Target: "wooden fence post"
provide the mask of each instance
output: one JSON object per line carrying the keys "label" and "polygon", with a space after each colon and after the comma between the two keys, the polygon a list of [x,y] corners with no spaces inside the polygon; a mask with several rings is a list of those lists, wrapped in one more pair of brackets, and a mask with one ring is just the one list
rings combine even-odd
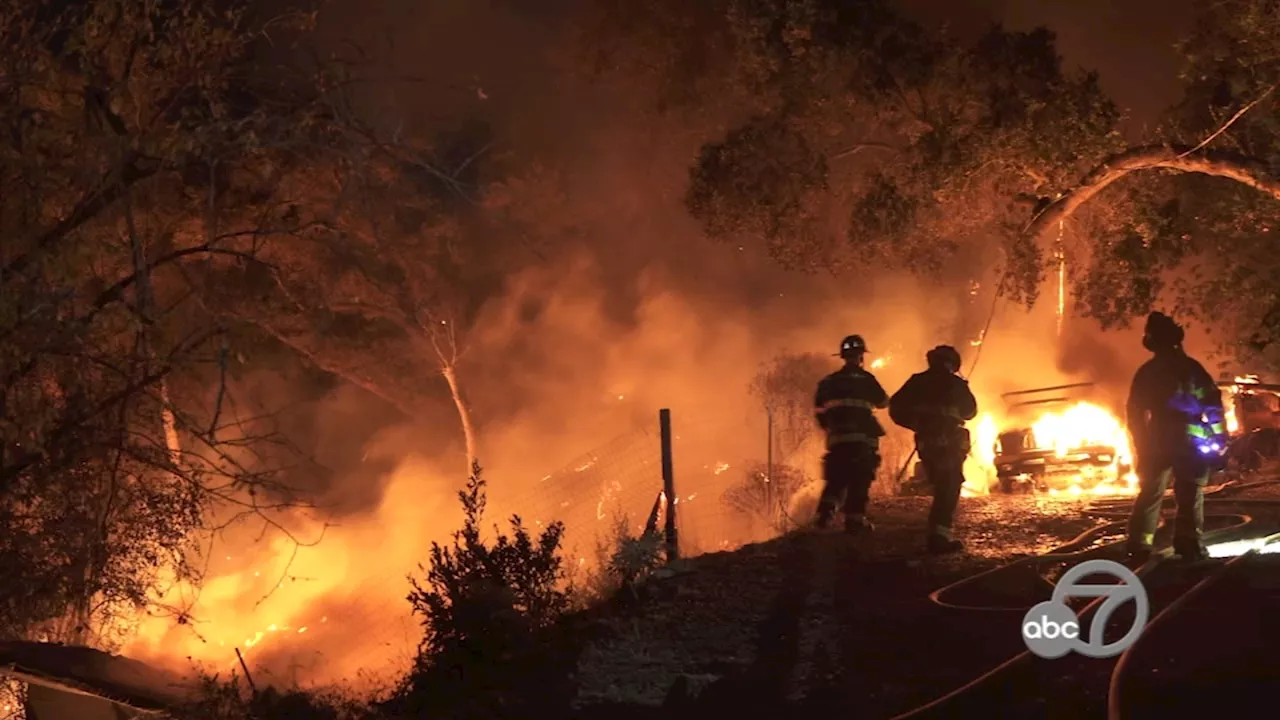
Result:
{"label": "wooden fence post", "polygon": [[677,524],[677,496],[675,491],[673,473],[671,420],[669,409],[661,409],[659,413],[661,444],[662,470],[664,490],[666,501],[665,534],[667,561],[671,562],[679,559],[679,550]]}

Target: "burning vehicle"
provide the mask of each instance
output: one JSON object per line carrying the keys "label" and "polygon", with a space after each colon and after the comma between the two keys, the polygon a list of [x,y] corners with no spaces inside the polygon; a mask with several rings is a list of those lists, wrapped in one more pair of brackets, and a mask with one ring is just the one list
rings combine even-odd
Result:
{"label": "burning vehicle", "polygon": [[[1127,430],[1117,416],[1101,405],[1078,397],[1094,386],[1092,382],[1010,392],[1001,396],[1007,406],[1000,423],[992,413],[983,413],[974,427],[972,457],[966,463],[964,497],[993,493],[1043,492],[1051,495],[1102,494],[1131,494],[1137,489]],[[901,495],[929,494],[922,465],[916,461],[911,477],[897,488]]]}
{"label": "burning vehicle", "polygon": [[1226,453],[1227,463],[1238,469],[1248,471],[1257,470],[1265,460],[1280,457],[1280,385],[1262,383],[1256,375],[1235,376],[1234,380],[1217,383],[1222,392],[1225,408],[1225,424],[1230,439]]}
{"label": "burning vehicle", "polygon": [[1001,396],[1007,406],[1006,424],[998,431],[992,458],[996,479],[994,489],[1006,493],[1024,492],[1114,494],[1130,491],[1134,483],[1129,440],[1125,426],[1104,407],[1072,396],[1093,387],[1093,382],[1009,392]]}
{"label": "burning vehicle", "polygon": [[1246,435],[1261,429],[1280,429],[1280,385],[1261,383],[1257,375],[1236,376],[1232,382],[1221,382],[1217,385],[1222,392],[1226,411],[1227,432],[1233,436]]}

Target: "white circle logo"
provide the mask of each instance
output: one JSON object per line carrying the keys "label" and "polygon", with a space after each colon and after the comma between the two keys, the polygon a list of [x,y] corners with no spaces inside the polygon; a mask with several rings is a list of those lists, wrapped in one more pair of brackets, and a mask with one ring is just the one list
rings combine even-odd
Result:
{"label": "white circle logo", "polygon": [[[1083,562],[1069,569],[1057,584],[1050,600],[1032,607],[1023,618],[1022,636],[1030,652],[1044,659],[1056,659],[1073,652],[1092,658],[1107,658],[1119,655],[1135,643],[1147,622],[1150,608],[1147,593],[1135,573],[1122,564],[1107,560],[1096,559]],[[1122,638],[1110,644],[1103,644],[1105,626],[1117,608],[1130,600],[1135,603],[1135,618],[1132,626]],[[1087,638],[1083,636],[1078,617],[1064,601],[1072,597],[1106,597],[1094,613]],[[1117,580],[1119,584],[1078,584],[1079,579],[1095,574],[1108,575]]]}

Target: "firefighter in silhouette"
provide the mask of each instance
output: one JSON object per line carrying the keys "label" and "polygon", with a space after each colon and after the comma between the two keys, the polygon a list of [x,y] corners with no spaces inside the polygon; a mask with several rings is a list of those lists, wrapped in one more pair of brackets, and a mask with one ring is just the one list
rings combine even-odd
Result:
{"label": "firefighter in silhouette", "polygon": [[886,433],[874,415],[874,410],[888,407],[888,395],[873,374],[864,368],[866,345],[861,335],[850,335],[843,340],[838,356],[844,360],[844,367],[820,380],[815,395],[815,410],[817,421],[826,434],[826,453],[823,459],[824,488],[819,503],[816,523],[820,529],[829,526],[842,497],[845,527],[848,532],[855,533],[873,528],[866,515],[870,487],[880,466],[879,439]]}
{"label": "firefighter in silhouette", "polygon": [[964,546],[952,536],[952,528],[964,479],[963,466],[970,449],[970,434],[963,424],[977,416],[977,403],[966,381],[958,375],[960,368],[960,356],[953,347],[943,345],[930,350],[926,356],[928,367],[925,371],[914,374],[890,400],[890,415],[895,423],[914,432],[916,446],[927,480],[933,487],[933,501],[929,515],[926,547],[929,553],[940,554],[959,552]]}
{"label": "firefighter in silhouette", "polygon": [[1186,560],[1199,560],[1208,557],[1203,542],[1203,489],[1214,466],[1220,462],[1226,443],[1223,400],[1218,386],[1202,365],[1183,351],[1184,331],[1171,317],[1153,311],[1146,320],[1142,345],[1154,355],[1135,372],[1126,409],[1139,487],[1130,518],[1127,544],[1131,557],[1142,563],[1149,558],[1160,517],[1163,495],[1172,477],[1177,509],[1174,531],[1174,552]]}

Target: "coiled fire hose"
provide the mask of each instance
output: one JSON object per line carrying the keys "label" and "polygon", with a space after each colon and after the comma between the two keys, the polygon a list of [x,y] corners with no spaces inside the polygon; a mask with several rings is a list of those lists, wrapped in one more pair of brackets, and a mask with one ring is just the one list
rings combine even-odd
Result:
{"label": "coiled fire hose", "polygon": [[[1225,574],[1259,553],[1266,545],[1280,540],[1280,533],[1274,533],[1260,539],[1254,546],[1245,552],[1228,560],[1217,572],[1203,579],[1163,609],[1148,621],[1144,628],[1140,640],[1149,640],[1159,628],[1192,600],[1224,578]],[[1124,686],[1135,650],[1143,646],[1141,642],[1137,642],[1124,651],[1117,659],[1109,679],[1107,698],[1107,720],[1124,720]]]}
{"label": "coiled fire hose", "polygon": [[[1125,522],[1117,519],[1086,531],[1075,538],[1045,554],[1021,559],[968,577],[934,591],[929,597],[935,604],[953,611],[999,613],[1026,612],[1031,606],[1020,607],[969,605],[948,601],[948,596],[999,574],[1046,564],[1085,560],[1106,553],[1124,541],[1115,541],[1097,544],[1097,540],[1123,527]],[[939,717],[949,717],[948,706],[1034,657],[1029,651],[1023,651],[969,682],[926,704],[895,716],[891,720],[918,720],[935,714]],[[1278,533],[1264,538],[1249,551],[1228,561],[1218,572],[1202,581],[1149,620],[1146,627],[1150,628],[1175,613],[1187,600],[1219,580],[1224,572],[1251,557],[1265,544],[1280,539]],[[1226,493],[1233,493],[1257,487],[1279,485],[1280,480],[1264,480],[1245,483],[1230,481],[1205,490],[1205,504],[1255,505],[1280,508],[1280,499],[1242,498],[1235,499],[1214,497]],[[1239,532],[1253,523],[1253,517],[1240,513],[1206,513],[1206,519],[1235,519],[1233,524],[1205,532],[1204,539],[1209,543]],[[1118,659],[1112,675],[1109,699],[1109,720],[1121,720],[1119,703],[1123,677],[1134,645]],[[1083,509],[1086,515],[1099,518],[1127,518],[1132,498],[1100,500]],[[1140,578],[1149,572],[1170,550],[1163,550],[1135,571]],[[1105,601],[1107,597],[1097,597],[1076,613],[1083,617]],[[1044,579],[1045,585],[1051,588],[1052,583]]]}

